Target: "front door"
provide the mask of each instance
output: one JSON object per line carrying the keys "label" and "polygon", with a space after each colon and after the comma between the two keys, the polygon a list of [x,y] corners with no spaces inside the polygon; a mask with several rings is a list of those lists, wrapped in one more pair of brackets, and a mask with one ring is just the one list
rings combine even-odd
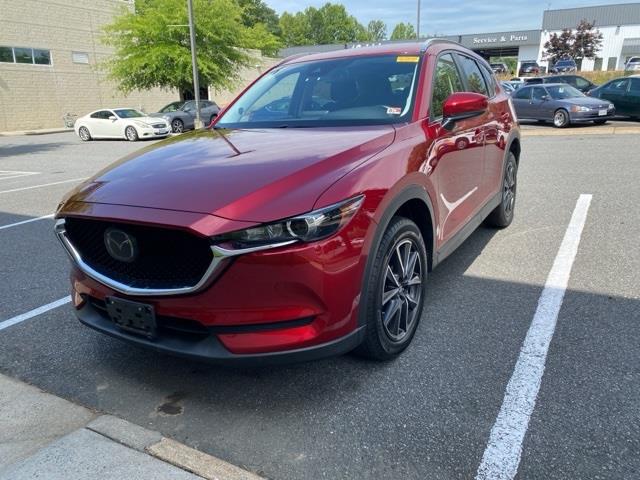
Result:
{"label": "front door", "polygon": [[[438,135],[434,142],[430,164],[435,165],[434,172],[436,177],[438,209],[440,213],[437,228],[437,242],[439,246],[451,239],[476,212],[479,208],[482,197],[481,186],[484,167],[484,127],[487,113],[476,117],[457,122],[451,130],[437,127]],[[435,74],[430,114],[432,124],[442,121],[442,105],[449,95],[458,91],[473,91],[476,87],[480,88],[478,81],[484,82],[480,71],[476,72],[479,78],[473,77],[469,79],[459,63],[455,62],[451,53],[445,53],[438,58]]]}

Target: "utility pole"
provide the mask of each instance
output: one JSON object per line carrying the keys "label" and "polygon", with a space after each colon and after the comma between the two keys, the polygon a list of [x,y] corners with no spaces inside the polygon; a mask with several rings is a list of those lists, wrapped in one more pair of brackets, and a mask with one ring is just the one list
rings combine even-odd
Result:
{"label": "utility pole", "polygon": [[193,8],[193,4],[192,0],[187,0],[189,22],[191,51],[192,59],[193,81],[194,93],[196,109],[195,128],[198,129],[203,128],[200,113],[200,94],[196,51],[195,30]]}
{"label": "utility pole", "polygon": [[421,0],[417,0],[417,25],[416,29],[417,35],[417,39],[420,40],[420,32],[421,12]]}

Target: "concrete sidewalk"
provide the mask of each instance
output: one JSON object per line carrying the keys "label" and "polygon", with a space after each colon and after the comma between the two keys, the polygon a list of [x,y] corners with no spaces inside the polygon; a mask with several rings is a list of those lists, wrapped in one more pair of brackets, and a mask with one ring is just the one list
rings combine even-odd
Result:
{"label": "concrete sidewalk", "polygon": [[261,480],[257,475],[164,437],[158,432],[148,430],[116,417],[99,414],[6,376],[0,374],[0,480],[17,480],[39,478],[51,480],[95,479],[106,480],[119,480],[127,478],[143,480],[168,479],[187,480],[204,479],[229,480]]}

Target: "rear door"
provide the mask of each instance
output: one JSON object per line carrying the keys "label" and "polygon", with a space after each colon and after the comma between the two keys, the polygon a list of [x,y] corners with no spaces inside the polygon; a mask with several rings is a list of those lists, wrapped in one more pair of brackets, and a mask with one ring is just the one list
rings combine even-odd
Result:
{"label": "rear door", "polygon": [[628,114],[627,104],[624,97],[626,96],[629,85],[629,79],[618,79],[610,82],[603,87],[600,93],[599,97],[611,101],[616,106],[616,113],[626,115]]}
{"label": "rear door", "polygon": [[531,112],[530,104],[532,91],[532,87],[525,86],[517,90],[512,96],[512,100],[514,107],[516,111],[516,115],[521,119],[530,118]]}
{"label": "rear door", "polygon": [[631,78],[626,102],[628,111],[628,114],[637,118],[640,118],[640,78]]}

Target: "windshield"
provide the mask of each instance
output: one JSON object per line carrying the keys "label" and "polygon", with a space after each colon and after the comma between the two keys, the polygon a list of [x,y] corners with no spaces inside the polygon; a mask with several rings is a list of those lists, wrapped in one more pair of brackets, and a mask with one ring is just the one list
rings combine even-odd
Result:
{"label": "windshield", "polygon": [[134,109],[117,109],[113,111],[115,112],[115,114],[120,118],[137,118],[146,116],[145,114],[138,111]]}
{"label": "windshield", "polygon": [[404,55],[386,55],[336,59],[285,65],[268,73],[244,93],[215,126],[223,128],[317,127],[340,125],[370,125],[396,123],[409,120],[411,115],[417,74],[421,57]]}
{"label": "windshield", "polygon": [[584,97],[585,95],[581,92],[573,87],[566,85],[561,86],[547,86],[547,90],[550,96],[554,99],[558,100],[579,97]]}
{"label": "windshield", "polygon": [[167,113],[174,112],[180,109],[184,102],[174,102],[167,105],[160,110],[160,113]]}

